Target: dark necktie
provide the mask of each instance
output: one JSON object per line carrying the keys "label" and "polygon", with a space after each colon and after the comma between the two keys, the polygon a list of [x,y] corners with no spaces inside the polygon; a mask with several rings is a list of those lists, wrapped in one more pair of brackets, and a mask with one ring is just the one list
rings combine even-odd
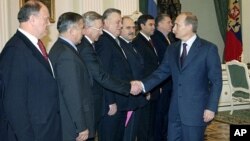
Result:
{"label": "dark necktie", "polygon": [[43,56],[45,59],[46,60],[48,61],[48,55],[46,51],[45,47],[41,40],[39,39],[37,44],[38,44],[39,47],[41,51]]}
{"label": "dark necktie", "polygon": [[186,50],[187,44],[185,43],[183,43],[183,49],[180,59],[181,65],[182,67],[185,60],[186,55],[187,57],[187,48]]}
{"label": "dark necktie", "polygon": [[131,47],[136,54],[137,54],[137,52],[132,43],[130,41],[129,43],[130,47]]}
{"label": "dark necktie", "polygon": [[149,39],[149,41],[156,55],[158,56],[157,52],[153,43],[151,39]]}
{"label": "dark necktie", "polygon": [[92,46],[95,51],[95,45],[96,44],[92,43]]}
{"label": "dark necktie", "polygon": [[120,42],[118,38],[115,38],[115,40],[120,48],[125,58],[127,59],[127,57],[123,49],[120,44]]}

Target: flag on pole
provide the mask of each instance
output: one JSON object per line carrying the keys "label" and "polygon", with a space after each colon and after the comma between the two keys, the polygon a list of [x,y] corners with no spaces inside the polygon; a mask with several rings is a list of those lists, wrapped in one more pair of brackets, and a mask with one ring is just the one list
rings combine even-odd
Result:
{"label": "flag on pole", "polygon": [[241,57],[243,49],[242,44],[241,25],[240,5],[238,1],[239,0],[229,0],[229,8],[228,19],[226,36],[224,54],[224,58],[226,62],[233,60],[236,60],[241,61]]}
{"label": "flag on pole", "polygon": [[148,14],[154,17],[155,19],[157,15],[157,0],[148,0]]}

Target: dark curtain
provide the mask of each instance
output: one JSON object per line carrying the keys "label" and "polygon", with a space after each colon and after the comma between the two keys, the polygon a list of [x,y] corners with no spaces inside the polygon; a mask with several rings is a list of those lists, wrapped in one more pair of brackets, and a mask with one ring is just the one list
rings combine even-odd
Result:
{"label": "dark curtain", "polygon": [[141,13],[146,14],[148,13],[148,0],[139,0],[139,9]]}
{"label": "dark curtain", "polygon": [[227,20],[228,12],[228,6],[229,0],[214,0],[215,9],[217,18],[217,20],[219,27],[220,32],[223,39],[225,42],[225,38],[227,26],[227,22],[228,18]]}

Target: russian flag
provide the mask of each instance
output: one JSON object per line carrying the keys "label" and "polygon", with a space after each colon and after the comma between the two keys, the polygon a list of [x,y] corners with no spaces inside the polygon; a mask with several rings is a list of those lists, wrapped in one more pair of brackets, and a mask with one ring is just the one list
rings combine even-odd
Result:
{"label": "russian flag", "polygon": [[155,19],[157,15],[157,0],[148,0],[148,14],[153,16]]}
{"label": "russian flag", "polygon": [[241,25],[240,6],[238,0],[230,0],[229,3],[229,7],[228,20],[226,36],[224,54],[224,58],[226,62],[233,60],[236,60],[241,61],[241,57],[243,49],[242,44]]}

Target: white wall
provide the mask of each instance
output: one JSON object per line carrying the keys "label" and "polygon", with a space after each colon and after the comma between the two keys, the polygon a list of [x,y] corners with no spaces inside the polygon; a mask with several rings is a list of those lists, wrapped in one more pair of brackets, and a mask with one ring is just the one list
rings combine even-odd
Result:
{"label": "white wall", "polygon": [[[130,14],[135,11],[139,9],[138,2],[139,4],[139,0],[55,0],[55,20],[57,21],[58,17],[63,13],[68,11],[75,12],[82,14],[87,11],[91,10],[96,11],[101,14],[102,14],[105,9],[112,7],[121,9],[122,13],[125,14]],[[1,0],[0,5],[1,3],[1,10],[0,19],[7,19],[7,21],[8,22],[1,22],[0,26],[0,30],[5,29],[4,33],[8,33],[3,37],[5,38],[1,37],[0,44],[0,51],[1,51],[7,40],[15,33],[17,29],[19,24],[17,20],[17,14],[19,10],[19,0]],[[50,34],[43,39],[48,51],[56,40],[58,36],[58,33],[56,27],[56,21],[55,23],[51,23],[50,28]],[[3,8],[6,4],[8,8],[6,10]],[[6,11],[7,13],[8,17],[1,17],[5,15],[6,15]],[[116,1],[118,1],[122,2],[123,6],[118,2]],[[6,26],[10,28],[6,30]],[[129,13],[129,10],[131,10],[131,13]],[[101,7],[98,5],[102,5]],[[8,23],[8,25],[5,24]]]}
{"label": "white wall", "polygon": [[193,13],[197,16],[198,20],[198,36],[207,40],[217,45],[219,53],[222,59],[224,47],[224,43],[222,37],[221,37],[218,25],[215,11],[214,2],[213,0],[180,0],[180,1],[182,5],[182,11],[189,11]]}
{"label": "white wall", "polygon": [[242,0],[242,30],[243,46],[243,62],[248,63],[250,63],[250,20],[249,16],[250,8],[249,10],[250,2],[249,0]]}

